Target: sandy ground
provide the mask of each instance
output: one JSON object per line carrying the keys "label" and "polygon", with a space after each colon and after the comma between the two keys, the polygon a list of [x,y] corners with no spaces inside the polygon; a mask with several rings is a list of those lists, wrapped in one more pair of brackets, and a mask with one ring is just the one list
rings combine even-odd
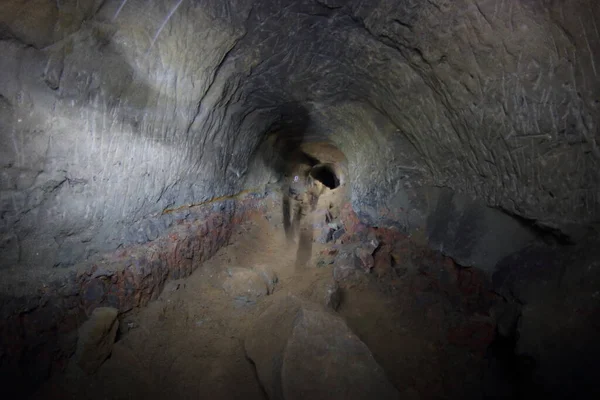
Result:
{"label": "sandy ground", "polygon": [[[228,246],[220,250],[216,256],[201,266],[189,278],[169,282],[161,296],[136,315],[127,318],[121,323],[129,329],[118,337],[111,356],[93,376],[85,376],[74,367],[51,380],[34,398],[41,399],[262,399],[266,397],[257,380],[253,366],[245,356],[243,345],[245,332],[268,305],[289,293],[323,303],[322,288],[332,281],[332,266],[316,267],[317,254],[327,246],[312,242],[312,230],[308,231],[312,216],[310,209],[298,220],[299,228],[292,242],[288,241],[283,228],[281,210],[274,209],[273,213],[241,224]],[[352,329],[372,350],[376,359],[386,371],[390,380],[406,398],[453,398],[452,382],[458,380],[462,385],[477,367],[469,365],[469,355],[464,351],[456,354],[440,349],[439,331],[409,297],[373,281],[344,292],[340,313]],[[262,298],[254,305],[241,305],[224,292],[222,287],[227,267],[252,267],[259,264],[265,265],[278,275],[279,281],[273,294]],[[318,207],[331,207],[332,197],[322,196]]]}

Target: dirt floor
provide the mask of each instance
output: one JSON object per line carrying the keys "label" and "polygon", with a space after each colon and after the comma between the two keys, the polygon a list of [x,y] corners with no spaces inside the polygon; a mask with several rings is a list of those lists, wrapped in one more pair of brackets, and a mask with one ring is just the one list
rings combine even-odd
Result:
{"label": "dirt floor", "polygon": [[[313,242],[312,219],[323,208],[337,210],[337,196],[333,191],[323,194],[314,210],[307,206],[292,227],[292,242],[285,234],[281,208],[275,207],[271,213],[240,225],[229,246],[221,249],[216,256],[201,266],[189,278],[169,282],[160,297],[146,308],[122,321],[119,335],[111,356],[93,376],[86,376],[71,366],[66,373],[51,380],[36,395],[35,399],[266,399],[258,382],[253,365],[246,359],[243,345],[244,335],[260,313],[270,304],[290,293],[322,303],[323,286],[333,282],[332,265],[316,266],[321,251],[332,246]],[[379,279],[372,273],[363,282],[345,290],[339,311],[352,330],[367,344],[391,381],[406,399],[481,397],[482,357],[463,347],[449,345],[445,337],[447,324],[455,322],[457,309],[448,298],[449,294],[424,289],[418,292],[413,290],[420,274],[408,272],[402,277]],[[251,268],[262,264],[278,274],[278,282],[272,294],[259,298],[256,303],[239,303],[222,289],[227,276],[226,269],[232,267]]]}

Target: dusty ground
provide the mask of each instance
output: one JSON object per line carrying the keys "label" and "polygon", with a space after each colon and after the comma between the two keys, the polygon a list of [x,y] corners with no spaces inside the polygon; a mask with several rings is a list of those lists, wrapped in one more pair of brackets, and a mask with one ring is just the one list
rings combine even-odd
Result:
{"label": "dusty ground", "polygon": [[[322,288],[332,281],[332,266],[316,267],[319,253],[330,246],[312,242],[311,219],[313,215],[309,206],[298,221],[293,243],[287,239],[283,229],[281,208],[275,208],[272,214],[241,224],[231,244],[195,271],[189,278],[169,283],[159,298],[137,314],[122,321],[122,330],[111,356],[94,376],[84,376],[73,368],[48,383],[34,398],[79,399],[262,399],[266,398],[257,380],[253,366],[245,357],[243,345],[244,334],[264,308],[290,292],[323,304]],[[432,398],[481,397],[480,386],[482,367],[482,356],[473,354],[469,349],[448,345],[445,330],[451,314],[457,311],[444,293],[424,289],[415,293],[414,288],[418,273],[411,274],[407,266],[402,277],[391,280],[386,276],[379,279],[373,274],[366,276],[364,282],[345,290],[339,312],[353,330],[372,350],[376,359],[386,371],[390,380],[406,398]],[[231,298],[222,288],[226,268],[233,266],[250,268],[259,264],[265,265],[278,275],[279,281],[273,294],[262,298],[254,305],[243,305]],[[316,212],[338,200],[327,194],[320,198]]]}

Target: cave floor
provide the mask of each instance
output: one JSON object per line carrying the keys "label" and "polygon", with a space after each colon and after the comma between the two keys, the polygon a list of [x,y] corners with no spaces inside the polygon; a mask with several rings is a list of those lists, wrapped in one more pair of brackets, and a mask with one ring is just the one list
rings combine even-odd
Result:
{"label": "cave floor", "polygon": [[[275,209],[266,216],[256,217],[238,226],[230,245],[220,250],[217,255],[198,268],[190,277],[168,283],[160,297],[135,315],[127,317],[120,323],[128,329],[120,334],[110,357],[94,375],[84,376],[77,368],[69,367],[65,373],[53,378],[33,397],[39,399],[199,399],[262,399],[266,397],[258,382],[254,368],[245,356],[243,342],[245,333],[264,309],[290,293],[323,304],[322,287],[333,282],[332,265],[317,267],[317,258],[328,245],[297,240],[288,242],[284,233],[280,209]],[[338,311],[350,327],[369,347],[391,381],[405,398],[481,398],[481,384],[485,363],[483,355],[474,353],[467,347],[449,345],[445,338],[447,326],[455,323],[458,311],[445,293],[428,290],[415,292],[417,273],[412,280],[409,273],[394,285],[371,274],[363,282],[343,291],[342,301]],[[222,289],[227,267],[251,267],[259,264],[267,266],[278,275],[279,281],[273,293],[250,305],[238,303]],[[298,265],[298,258],[306,259],[310,255],[305,265]]]}

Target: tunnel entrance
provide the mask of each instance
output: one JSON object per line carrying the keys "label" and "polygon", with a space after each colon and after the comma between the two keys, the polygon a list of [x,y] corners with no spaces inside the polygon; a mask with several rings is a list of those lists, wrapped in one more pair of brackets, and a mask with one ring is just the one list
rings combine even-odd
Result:
{"label": "tunnel entrance", "polygon": [[314,166],[310,171],[310,176],[314,179],[318,180],[330,189],[334,189],[339,187],[340,183],[339,179],[334,170],[332,166],[327,164],[323,164]]}

